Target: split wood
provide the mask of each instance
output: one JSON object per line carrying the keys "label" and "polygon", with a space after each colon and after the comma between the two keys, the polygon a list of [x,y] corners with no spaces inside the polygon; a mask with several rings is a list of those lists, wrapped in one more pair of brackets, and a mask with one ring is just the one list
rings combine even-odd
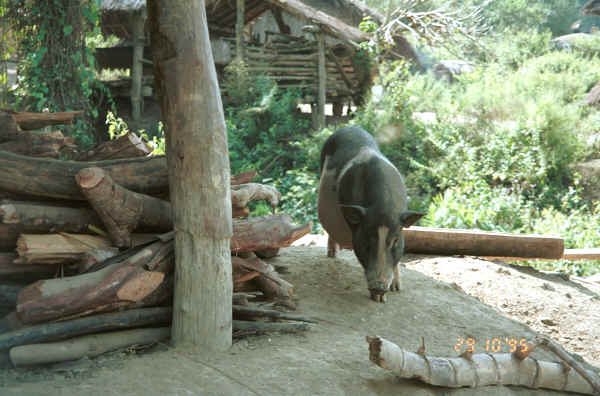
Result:
{"label": "split wood", "polygon": [[[429,357],[424,354],[410,352],[402,349],[392,342],[376,336],[366,338],[369,345],[369,357],[372,362],[381,367],[391,371],[402,378],[416,378],[430,385],[455,388],[460,387],[478,387],[492,385],[517,385],[535,389],[541,388],[588,394],[594,394],[592,385],[576,371],[568,369],[563,363],[543,361],[527,356],[530,351],[526,353],[506,353],[474,354],[466,353],[456,358],[436,357]],[[588,370],[590,375],[595,375]]]}

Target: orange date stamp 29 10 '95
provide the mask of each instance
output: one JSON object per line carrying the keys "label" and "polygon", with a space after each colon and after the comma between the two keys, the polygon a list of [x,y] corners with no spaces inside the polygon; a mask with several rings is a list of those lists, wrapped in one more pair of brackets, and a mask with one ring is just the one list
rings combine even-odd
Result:
{"label": "orange date stamp 29 10 '95", "polygon": [[527,344],[527,339],[521,338],[504,337],[504,338],[497,337],[479,340],[471,337],[463,338],[458,337],[453,349],[457,352],[484,353],[495,353],[506,352],[513,353],[518,349],[522,352],[527,352],[530,348]]}

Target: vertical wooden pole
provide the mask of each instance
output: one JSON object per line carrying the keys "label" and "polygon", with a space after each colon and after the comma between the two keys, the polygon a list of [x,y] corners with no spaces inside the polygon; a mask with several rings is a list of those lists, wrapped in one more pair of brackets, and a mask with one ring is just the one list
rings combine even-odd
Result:
{"label": "vertical wooden pole", "polygon": [[131,70],[131,80],[132,82],[130,95],[131,97],[132,114],[132,119],[136,121],[140,119],[143,111],[143,96],[142,87],[143,65],[142,61],[145,43],[144,26],[146,14],[145,11],[135,13],[132,18],[133,59]]}
{"label": "vertical wooden pole", "polygon": [[167,1],[159,0],[147,0],[147,5],[152,46],[155,81],[161,105],[161,113],[166,132],[166,148],[169,178],[170,201],[173,207],[175,238],[175,284],[173,308],[172,339],[175,346],[189,348],[206,353],[227,349],[232,344],[232,274],[230,244],[232,233],[229,154],[222,102],[210,42],[204,1],[192,0]]}
{"label": "vertical wooden pole", "polygon": [[235,27],[236,31],[236,58],[239,60],[243,59],[244,46],[243,39],[243,33],[245,17],[245,0],[237,0],[236,5],[236,23]]}
{"label": "vertical wooden pole", "polygon": [[327,79],[326,66],[325,39],[325,34],[321,31],[316,34],[317,38],[318,46],[318,79],[319,83],[318,92],[318,129],[321,129],[325,127],[325,115],[326,93],[326,83]]}

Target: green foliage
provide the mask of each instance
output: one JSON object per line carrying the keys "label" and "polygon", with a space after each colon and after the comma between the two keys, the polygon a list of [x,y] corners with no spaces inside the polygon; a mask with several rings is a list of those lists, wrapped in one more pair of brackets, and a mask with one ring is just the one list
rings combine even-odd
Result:
{"label": "green foliage", "polygon": [[9,5],[9,17],[13,24],[13,30],[18,32],[20,50],[23,55],[18,66],[19,82],[17,104],[19,108],[35,111],[46,109],[53,111],[85,110],[85,117],[78,117],[73,125],[64,127],[84,148],[93,144],[93,135],[89,133],[93,128],[93,120],[98,117],[98,105],[109,96],[108,90],[96,80],[93,47],[85,45],[87,36],[99,34],[97,2],[95,0],[75,1],[37,0],[33,1],[17,0],[7,0]]}
{"label": "green foliage", "polygon": [[[151,155],[165,155],[165,138],[163,124],[160,120],[157,127],[157,133],[153,135],[148,134],[142,129],[137,131],[136,133],[148,142],[152,149]],[[111,140],[122,136],[130,132],[130,128],[124,120],[108,110],[106,120],[106,125],[108,125],[108,132]]]}

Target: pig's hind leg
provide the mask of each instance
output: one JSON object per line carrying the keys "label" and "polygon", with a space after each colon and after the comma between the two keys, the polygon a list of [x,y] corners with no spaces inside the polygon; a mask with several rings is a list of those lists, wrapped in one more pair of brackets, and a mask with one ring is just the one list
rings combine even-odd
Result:
{"label": "pig's hind leg", "polygon": [[328,257],[335,258],[336,256],[337,250],[339,250],[339,246],[335,240],[330,236],[328,236],[327,255]]}

